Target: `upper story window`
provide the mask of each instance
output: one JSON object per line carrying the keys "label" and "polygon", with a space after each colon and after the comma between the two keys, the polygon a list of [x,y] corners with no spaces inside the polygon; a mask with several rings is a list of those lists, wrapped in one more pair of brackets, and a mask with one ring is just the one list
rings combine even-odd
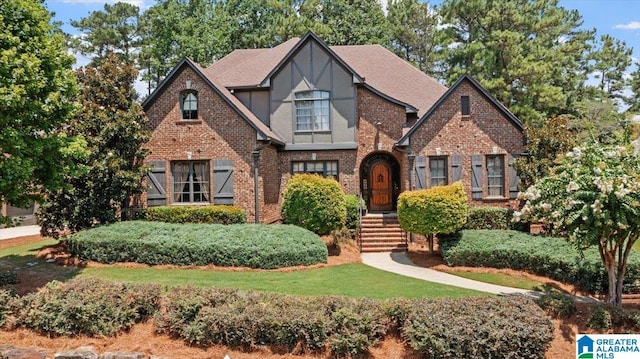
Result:
{"label": "upper story window", "polygon": [[181,98],[182,120],[198,120],[198,93],[193,90],[188,90],[181,93]]}
{"label": "upper story window", "polygon": [[330,116],[329,103],[330,93],[326,91],[321,91],[315,90],[313,91],[307,91],[297,92],[295,95],[296,121],[296,131],[330,131]]}
{"label": "upper story window", "polygon": [[470,107],[470,101],[469,96],[461,96],[461,115],[464,116],[468,116],[471,114]]}

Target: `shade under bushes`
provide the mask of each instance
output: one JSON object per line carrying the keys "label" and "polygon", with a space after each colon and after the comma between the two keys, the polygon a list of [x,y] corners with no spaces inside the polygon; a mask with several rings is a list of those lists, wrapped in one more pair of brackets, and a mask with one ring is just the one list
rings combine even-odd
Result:
{"label": "shade under bushes", "polygon": [[315,234],[302,228],[290,225],[266,225],[244,224],[227,225],[211,224],[175,224],[155,222],[133,221],[111,224],[76,233],[69,240],[69,252],[83,260],[90,260],[103,263],[134,262],[155,265],[163,264],[237,266],[269,269],[292,266],[325,263],[328,255],[325,243]]}
{"label": "shade under bushes", "polygon": [[[525,233],[514,231],[486,230],[464,230],[452,236],[441,238],[440,244],[445,261],[451,266],[490,267],[497,268],[509,268],[517,270],[524,270],[567,283],[577,285],[592,293],[603,293],[607,288],[607,276],[596,248],[590,248],[580,253],[563,238],[534,236]],[[635,289],[635,282],[640,279],[640,256],[634,251],[629,258],[625,280],[625,293]]]}

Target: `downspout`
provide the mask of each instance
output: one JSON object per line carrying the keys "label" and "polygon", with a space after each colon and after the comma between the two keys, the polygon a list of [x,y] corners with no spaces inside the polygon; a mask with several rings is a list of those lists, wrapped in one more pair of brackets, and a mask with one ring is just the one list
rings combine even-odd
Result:
{"label": "downspout", "polygon": [[267,138],[266,142],[254,149],[251,153],[253,161],[254,177],[254,199],[255,223],[258,224],[260,223],[260,216],[259,193],[259,172],[260,152],[265,148],[271,145],[271,139]]}

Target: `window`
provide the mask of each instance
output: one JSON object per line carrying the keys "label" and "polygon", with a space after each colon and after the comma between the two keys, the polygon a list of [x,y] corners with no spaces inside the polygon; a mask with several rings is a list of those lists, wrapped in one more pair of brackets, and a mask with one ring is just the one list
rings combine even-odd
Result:
{"label": "window", "polygon": [[180,161],[172,163],[173,193],[173,202],[178,203],[186,203],[209,202],[209,161]]}
{"label": "window", "polygon": [[486,156],[487,189],[487,195],[490,197],[504,197],[504,156],[500,155],[496,156],[494,155],[492,156]]}
{"label": "window", "polygon": [[462,116],[468,116],[471,114],[470,109],[470,105],[469,96],[461,96],[461,112]]}
{"label": "window", "polygon": [[292,163],[292,174],[303,173],[316,174],[320,175],[324,177],[331,177],[338,180],[338,161],[297,161]]}
{"label": "window", "polygon": [[303,91],[295,94],[296,122],[296,131],[330,131],[329,106],[329,92],[323,91]]}
{"label": "window", "polygon": [[447,185],[448,183],[448,174],[447,161],[446,157],[430,157],[429,160],[430,187],[436,186]]}
{"label": "window", "polygon": [[181,92],[181,98],[182,120],[198,120],[198,96],[197,92],[192,90],[190,90]]}

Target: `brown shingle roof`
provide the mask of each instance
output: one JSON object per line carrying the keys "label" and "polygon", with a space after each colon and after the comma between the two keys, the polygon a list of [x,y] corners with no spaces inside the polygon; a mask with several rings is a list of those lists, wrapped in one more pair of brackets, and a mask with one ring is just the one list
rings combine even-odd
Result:
{"label": "brown shingle roof", "polygon": [[[410,105],[418,109],[418,117],[422,115],[446,92],[447,88],[391,52],[379,45],[358,45],[354,46],[333,46],[329,48],[360,76],[365,78],[364,83],[385,95],[394,99]],[[261,83],[302,39],[294,38],[273,48],[265,49],[236,50],[212,65],[205,70],[205,74],[228,88],[244,88],[259,87]]]}
{"label": "brown shingle roof", "polygon": [[364,82],[382,93],[397,100],[410,104],[418,109],[419,118],[446,92],[447,88],[415,67],[386,49],[379,45],[358,45],[356,46],[334,46],[330,48],[360,75],[364,78]]}
{"label": "brown shingle roof", "polygon": [[205,69],[205,74],[216,79],[220,83],[229,88],[258,87],[265,78],[301,39],[293,38],[273,48],[236,50]]}

